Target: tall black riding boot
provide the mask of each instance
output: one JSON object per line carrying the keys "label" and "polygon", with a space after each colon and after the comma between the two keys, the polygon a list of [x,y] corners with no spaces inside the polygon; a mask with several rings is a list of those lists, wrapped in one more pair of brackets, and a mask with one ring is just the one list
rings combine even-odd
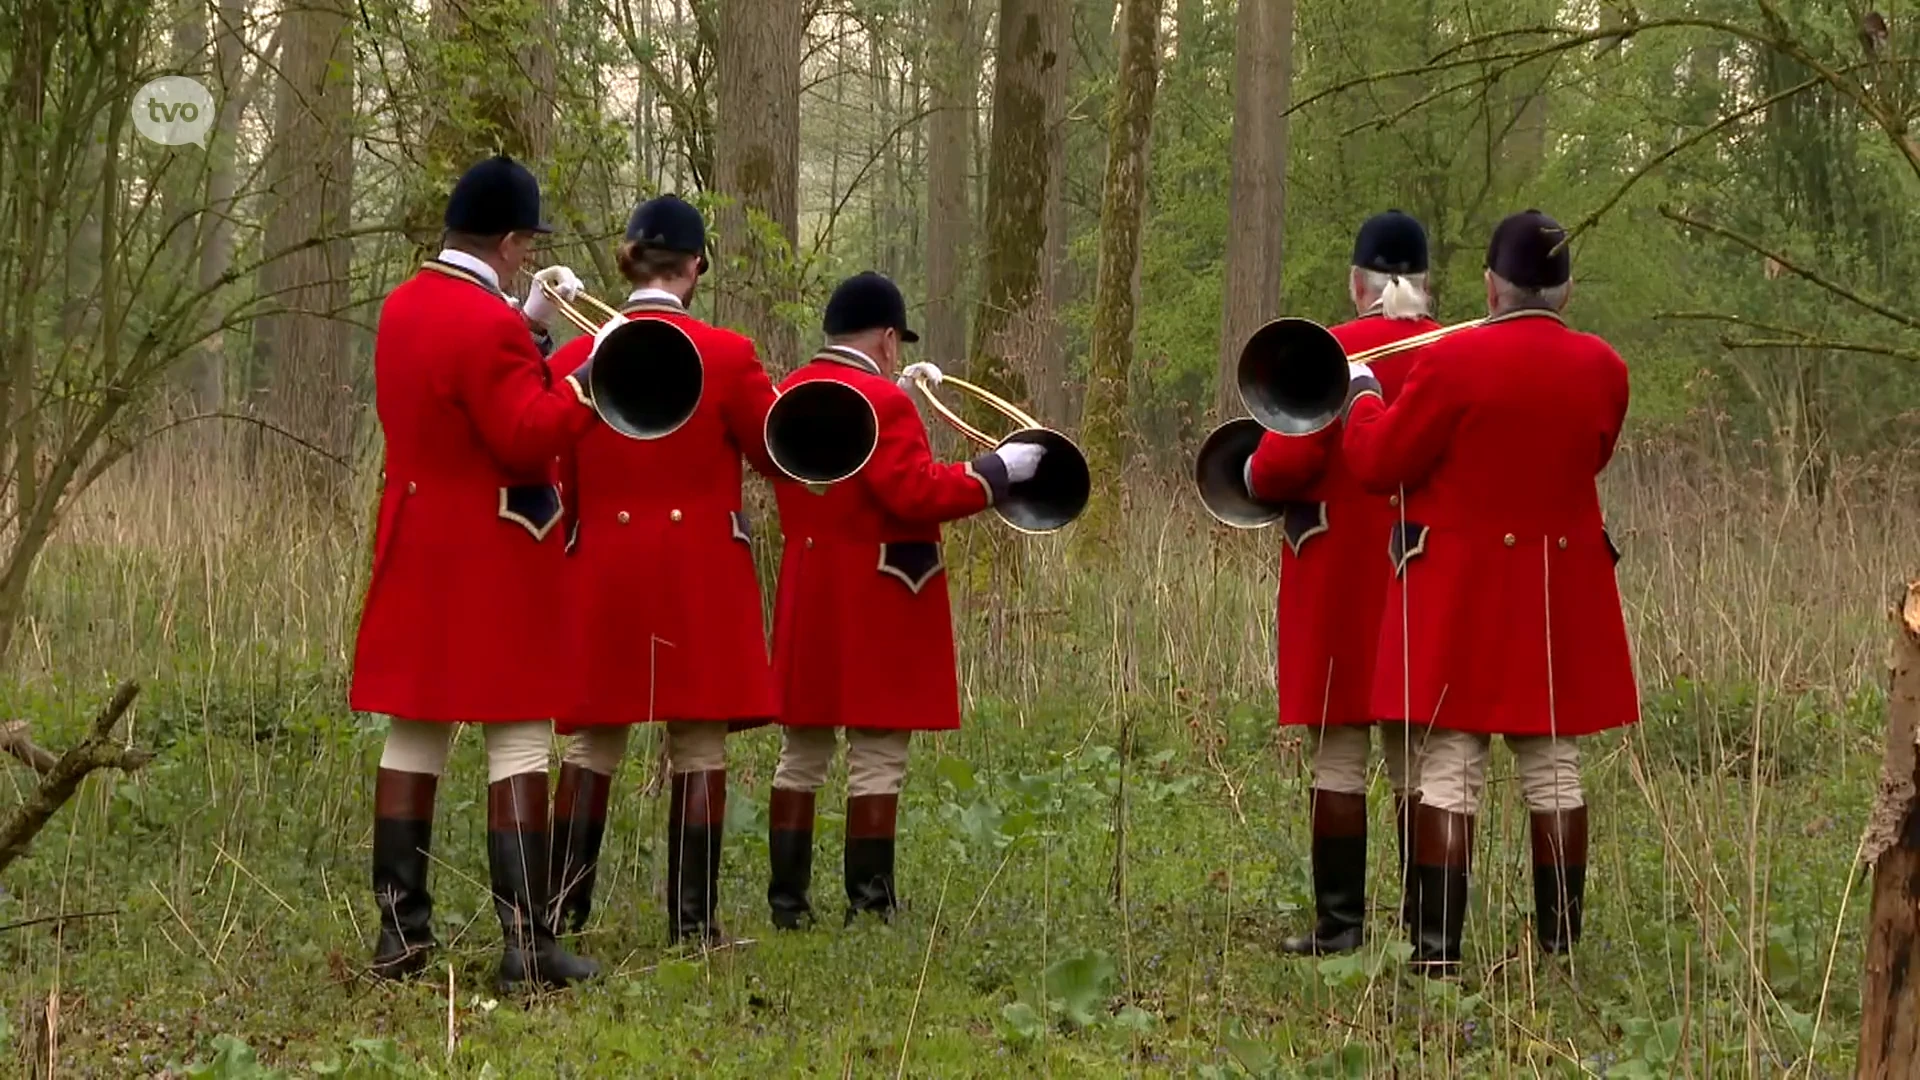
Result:
{"label": "tall black riding boot", "polygon": [[671,942],[678,943],[691,937],[708,944],[720,944],[725,936],[716,919],[717,889],[725,812],[726,776],[725,769],[673,775],[669,816],[668,915]]}
{"label": "tall black riding boot", "polygon": [[582,931],[590,913],[610,796],[611,778],[579,766],[563,763],[554,797],[548,888],[555,905],[554,928],[561,933]]}
{"label": "tall black riding boot", "polygon": [[781,929],[799,929],[813,921],[809,900],[815,808],[815,793],[808,791],[789,790],[776,787],[772,792],[769,809],[769,829],[770,877],[767,895],[774,927]]}
{"label": "tall black riding boot", "polygon": [[427,888],[437,776],[380,768],[376,779],[372,880],[379,912],[380,930],[370,969],[378,978],[405,979],[423,970],[435,945],[431,927],[432,899]]}
{"label": "tall black riding boot", "polygon": [[1531,826],[1537,939],[1543,951],[1553,956],[1568,953],[1581,936],[1588,843],[1588,811],[1584,805],[1569,811],[1532,813]]}
{"label": "tall black riding boot", "polygon": [[847,799],[844,867],[845,887],[849,905],[846,920],[849,925],[861,913],[873,913],[888,921],[897,905],[894,872],[898,794],[851,796]]}
{"label": "tall black riding boot", "polygon": [[488,785],[488,843],[492,894],[503,932],[503,952],[497,977],[502,992],[511,992],[530,984],[545,988],[558,988],[598,976],[600,967],[595,962],[573,955],[556,942],[547,883],[549,868],[548,778],[544,770],[516,775]]}
{"label": "tall black riding boot", "polygon": [[1364,937],[1367,830],[1365,794],[1312,790],[1312,868],[1317,920],[1310,934],[1286,939],[1281,945],[1284,952],[1300,955],[1329,955],[1354,951],[1362,945]]}
{"label": "tall black riding boot", "polygon": [[1431,976],[1449,976],[1458,972],[1469,893],[1469,870],[1474,824],[1473,815],[1453,813],[1422,804],[1416,810],[1415,831],[1416,844],[1414,870],[1416,888],[1413,965]]}

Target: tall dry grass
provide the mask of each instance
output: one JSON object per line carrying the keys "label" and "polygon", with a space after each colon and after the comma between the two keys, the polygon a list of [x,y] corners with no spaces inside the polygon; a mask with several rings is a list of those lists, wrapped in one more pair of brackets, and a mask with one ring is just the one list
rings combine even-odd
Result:
{"label": "tall dry grass", "polygon": [[[1905,458],[1843,470],[1819,503],[1676,446],[1625,449],[1604,481],[1610,525],[1625,555],[1619,573],[1646,709],[1640,729],[1594,743],[1587,770],[1600,804],[1594,856],[1597,894],[1645,897],[1693,938],[1680,965],[1620,928],[1634,997],[1656,1018],[1671,1000],[1730,1002],[1720,1035],[1745,1042],[1753,1069],[1780,1041],[1782,1018],[1835,1028],[1830,1012],[1848,1013],[1858,935],[1847,919],[1845,867],[1878,766],[1877,719],[1887,637],[1883,612],[1890,587],[1912,573],[1920,527]],[[1111,566],[1091,574],[1068,563],[1065,537],[1017,538],[991,517],[951,528],[948,548],[969,727],[936,741],[990,770],[1006,760],[1004,726],[1039,727],[1062,747],[1143,739],[1182,750],[1185,763],[1219,779],[1217,793],[1251,830],[1299,832],[1300,809],[1288,795],[1261,803],[1246,795],[1265,774],[1300,770],[1296,741],[1274,733],[1270,719],[1277,538],[1270,532],[1235,533],[1213,526],[1181,477],[1144,478],[1129,490]],[[270,462],[250,473],[241,457],[161,445],[106,478],[75,507],[41,566],[12,679],[21,709],[52,708],[78,719],[112,678],[139,677],[202,709],[165,722],[215,724],[217,698],[266,689],[316,715],[340,716],[366,549],[367,476],[326,506],[308,502]],[[1526,830],[1506,765],[1496,767],[1482,841],[1498,870],[1483,878],[1491,910],[1523,910],[1531,903],[1524,871],[1513,864]],[[1795,990],[1780,976],[1782,942],[1804,953]],[[773,536],[770,501],[756,483],[752,496],[763,538]],[[1495,1007],[1522,1013],[1528,989],[1500,988]],[[336,790],[324,813],[357,821],[350,794]],[[1230,741],[1264,739],[1259,753],[1227,753]],[[327,776],[355,776],[351,761],[331,761]],[[762,540],[758,557],[770,569],[777,545]],[[1830,853],[1811,871],[1808,850]]]}

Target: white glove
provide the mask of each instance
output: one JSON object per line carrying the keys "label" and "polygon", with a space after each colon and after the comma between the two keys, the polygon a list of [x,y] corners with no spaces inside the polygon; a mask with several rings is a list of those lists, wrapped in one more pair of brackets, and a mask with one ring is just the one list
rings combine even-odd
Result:
{"label": "white glove", "polygon": [[613,332],[628,324],[631,320],[623,316],[622,317],[609,319],[595,334],[589,357],[596,356],[602,344]]}
{"label": "white glove", "polygon": [[1349,363],[1349,376],[1350,384],[1363,378],[1370,379],[1375,377],[1369,365],[1365,363]]}
{"label": "white glove", "polygon": [[941,369],[932,362],[915,362],[905,368],[897,381],[902,390],[912,388],[916,377],[924,377],[931,385],[936,386],[941,384],[943,377]]}
{"label": "white glove", "polygon": [[554,266],[542,269],[534,274],[534,282],[521,306],[522,313],[529,322],[544,326],[548,325],[558,312],[541,283],[548,285],[563,299],[570,301],[584,290],[583,284],[570,268],[563,266]]}
{"label": "white glove", "polygon": [[1039,463],[1046,451],[1044,446],[1032,443],[1012,443],[994,450],[994,454],[999,457],[1006,468],[1009,483],[1018,483],[1030,479],[1036,474]]}

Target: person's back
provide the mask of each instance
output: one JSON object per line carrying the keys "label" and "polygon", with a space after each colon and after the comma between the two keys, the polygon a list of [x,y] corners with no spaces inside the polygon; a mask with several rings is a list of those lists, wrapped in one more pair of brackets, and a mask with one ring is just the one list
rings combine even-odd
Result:
{"label": "person's back", "polygon": [[[629,317],[659,319],[683,331],[701,356],[702,396],[692,415],[676,430],[663,438],[635,440],[605,427],[588,433],[576,449],[577,491],[580,512],[589,524],[605,529],[621,511],[689,509],[696,505],[726,512],[740,509],[744,457],[768,477],[778,475],[766,457],[762,435],[765,411],[775,394],[751,339],[662,305],[628,305]],[[556,352],[553,362],[556,373],[585,362],[591,340],[582,336]]]}
{"label": "person's back", "polygon": [[1578,737],[1638,721],[1637,692],[1614,567],[1615,553],[1604,529],[1595,478],[1613,454],[1629,402],[1623,362],[1603,341],[1568,329],[1559,316],[1570,296],[1571,264],[1563,228],[1536,210],[1504,218],[1490,242],[1486,271],[1488,324],[1453,335],[1422,353],[1391,405],[1363,364],[1354,367],[1343,446],[1355,474],[1374,491],[1404,490],[1388,548],[1397,580],[1383,615],[1373,691],[1373,706],[1406,717],[1421,779],[1415,866],[1414,962],[1444,973],[1459,964],[1475,816],[1479,813],[1491,736],[1501,735],[1513,751],[1528,808],[1535,869],[1535,932],[1545,953],[1565,953],[1582,932],[1588,817],[1578,769]]}
{"label": "person's back", "polygon": [[[1429,424],[1401,453],[1422,453],[1425,440],[1444,440],[1444,450],[1427,458],[1426,475],[1407,485],[1406,518],[1433,528],[1457,528],[1543,536],[1599,529],[1602,520],[1594,478],[1609,460],[1626,412],[1629,388],[1625,365],[1602,339],[1571,330],[1548,312],[1506,317],[1426,347],[1408,382],[1444,383]],[[1379,473],[1388,463],[1363,457],[1361,467]],[[1374,485],[1387,495],[1407,481]],[[1404,474],[1418,468],[1386,470]]]}

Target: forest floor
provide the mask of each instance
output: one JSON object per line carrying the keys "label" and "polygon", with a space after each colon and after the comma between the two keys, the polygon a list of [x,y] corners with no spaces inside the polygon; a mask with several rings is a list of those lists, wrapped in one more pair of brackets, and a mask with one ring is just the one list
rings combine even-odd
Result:
{"label": "forest floor", "polygon": [[[1265,538],[1232,537],[1212,549],[1174,513],[1141,513],[1107,585],[1054,573],[1059,549],[1040,544],[1019,580],[1005,578],[1004,535],[983,524],[950,544],[968,698],[965,730],[919,742],[902,808],[899,881],[907,907],[892,924],[841,925],[839,788],[823,792],[813,896],[823,922],[808,933],[775,934],[765,914],[765,802],[777,739],[770,729],[734,736],[721,911],[728,930],[753,942],[701,955],[667,948],[663,904],[665,798],[643,794],[655,760],[642,739],[619,780],[594,918],[580,947],[611,970],[598,984],[534,1000],[501,999],[491,984],[499,931],[484,890],[484,766],[475,732],[463,733],[439,804],[433,885],[442,953],[427,979],[396,988],[363,977],[375,913],[368,880],[371,784],[382,728],[344,711],[345,659],[363,540],[352,527],[259,537],[280,518],[269,505],[231,523],[130,524],[128,510],[78,518],[38,578],[25,658],[0,692],[7,715],[31,716],[43,745],[65,746],[122,675],[145,681],[129,735],[160,757],[136,777],[92,780],[5,880],[0,926],[65,912],[97,915],[0,931],[0,1074],[79,1076],[834,1076],[1838,1075],[1851,1069],[1867,889],[1852,865],[1877,773],[1883,706],[1873,667],[1886,641],[1873,599],[1891,582],[1904,520],[1849,524],[1856,544],[1761,548],[1705,503],[1619,512],[1624,579],[1647,696],[1645,724],[1586,745],[1594,825],[1586,938],[1570,961],[1533,950],[1527,828],[1509,755],[1497,751],[1480,829],[1464,978],[1455,985],[1406,973],[1390,796],[1375,780],[1369,947],[1349,958],[1289,959],[1278,943],[1310,918],[1306,785],[1297,739],[1271,723],[1272,552]],[[0,764],[0,807],[31,780]]]}

